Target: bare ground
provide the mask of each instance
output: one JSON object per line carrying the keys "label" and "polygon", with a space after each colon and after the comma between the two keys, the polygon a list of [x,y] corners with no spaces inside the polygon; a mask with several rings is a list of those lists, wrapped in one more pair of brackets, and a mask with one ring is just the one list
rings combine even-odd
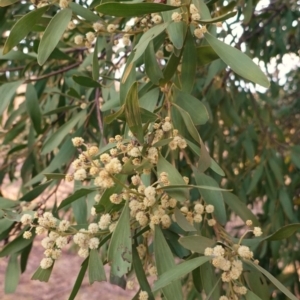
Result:
{"label": "bare ground", "polygon": [[[8,259],[6,258],[0,260],[0,300],[67,300],[71,292],[74,283],[77,277],[83,259],[75,254],[65,251],[55,265],[50,279],[48,283],[38,281],[30,279],[33,274],[38,267],[40,261],[43,257],[43,249],[37,240],[35,243],[29,258],[27,268],[24,274],[22,274],[19,284],[15,293],[7,295],[4,294],[4,286],[5,272]],[[92,285],[89,285],[87,276],[86,275],[81,288],[75,300],[100,300],[104,299],[121,300],[131,300],[135,293],[134,291],[126,291],[107,282],[96,282]],[[107,271],[107,276],[109,279],[109,275]]]}
{"label": "bare ground", "polygon": [[[50,279],[48,283],[32,280],[31,277],[39,266],[40,260],[44,257],[43,252],[44,250],[40,244],[40,240],[39,236],[35,241],[31,252],[28,261],[27,269],[21,276],[19,284],[15,293],[7,295],[4,294],[4,287],[5,275],[8,258],[0,258],[0,300],[67,300],[71,292],[81,266],[83,259],[76,254],[70,251],[64,251],[60,259],[55,264]],[[108,282],[95,282],[93,285],[89,285],[87,273],[75,300],[130,300],[135,295],[136,291],[126,291],[117,286],[112,285]],[[11,199],[18,199],[19,186],[20,182],[15,182],[11,184],[5,181],[6,184],[0,188],[3,196]],[[66,197],[72,190],[72,187],[62,184],[58,190],[56,195],[60,201]],[[50,199],[46,202],[51,207],[54,199]],[[109,271],[106,267],[107,275],[109,279]],[[36,201],[44,201],[42,197]]]}

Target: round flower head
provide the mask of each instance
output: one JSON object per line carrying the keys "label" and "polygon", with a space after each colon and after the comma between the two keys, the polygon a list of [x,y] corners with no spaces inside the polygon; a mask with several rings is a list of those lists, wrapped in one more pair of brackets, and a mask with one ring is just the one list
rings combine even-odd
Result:
{"label": "round flower head", "polygon": [[93,234],[97,233],[99,230],[98,224],[96,223],[91,223],[88,227],[88,231]]}
{"label": "round flower head", "polygon": [[72,21],[71,20],[68,24],[68,28],[69,30],[73,30],[76,26],[74,22]]}
{"label": "round flower head", "polygon": [[200,223],[202,220],[203,219],[201,214],[195,214],[193,220],[195,221],[193,222]]}
{"label": "round flower head", "polygon": [[204,210],[204,206],[202,204],[198,203],[194,206],[194,211],[198,214],[203,214]]}
{"label": "round flower head", "polygon": [[174,22],[180,22],[182,18],[182,15],[180,13],[176,12],[174,12],[171,17]]}
{"label": "round flower head", "polygon": [[167,121],[168,122],[165,122],[162,126],[163,131],[166,132],[170,131],[172,128],[172,124],[171,123]]}
{"label": "round flower head", "polygon": [[212,205],[207,205],[205,208],[206,212],[209,213],[213,213],[214,211],[214,206]]}
{"label": "round flower head", "polygon": [[35,231],[37,235],[41,235],[47,232],[47,231],[44,227],[40,226],[37,226]]}
{"label": "round flower head", "polygon": [[202,39],[204,37],[203,32],[201,28],[196,28],[194,31],[195,38],[196,36],[198,39]]}
{"label": "round flower head", "polygon": [[213,250],[213,255],[216,256],[224,256],[225,252],[224,248],[222,246],[218,245],[214,247]]}
{"label": "round flower head", "polygon": [[172,52],[174,50],[174,46],[172,44],[168,44],[165,46],[165,50],[168,52]]}
{"label": "round flower head", "polygon": [[218,299],[221,300],[229,300],[227,296],[222,296]]}
{"label": "round flower head", "polygon": [[160,15],[156,15],[154,16],[153,16],[151,20],[152,20],[153,23],[158,24],[162,22],[162,17]]}
{"label": "round flower head", "polygon": [[71,174],[66,174],[65,176],[65,180],[68,182],[72,182],[74,180],[74,176]]}
{"label": "round flower head", "polygon": [[93,156],[97,154],[99,152],[99,148],[96,146],[92,146],[88,148],[87,152],[89,156]]}
{"label": "round flower head", "polygon": [[56,242],[56,246],[59,248],[61,248],[65,247],[68,243],[68,238],[65,236],[61,236],[57,238],[55,242]]}
{"label": "round flower head", "polygon": [[32,237],[32,233],[29,231],[25,231],[23,234],[23,238],[26,239],[30,239]]}
{"label": "round flower head", "polygon": [[258,237],[262,235],[262,231],[260,227],[254,227],[253,234],[257,237]]}
{"label": "round flower head", "polygon": [[193,13],[191,17],[193,19],[191,20],[198,21],[200,20],[200,14],[198,13],[195,13],[194,15]]}
{"label": "round flower head", "polygon": [[87,174],[85,169],[78,169],[74,174],[74,179],[79,181],[83,181],[85,178],[86,180]]}
{"label": "round flower head", "polygon": [[180,6],[181,4],[181,0],[171,0],[171,2],[170,2],[172,6]]}
{"label": "round flower head", "polygon": [[152,198],[155,197],[156,193],[156,191],[154,187],[149,186],[147,187],[146,187],[144,192],[146,197],[148,198]]}
{"label": "round flower head", "polygon": [[112,24],[110,24],[107,26],[107,30],[110,34],[111,33],[115,32],[116,28],[116,25]]}
{"label": "round flower head", "polygon": [[245,246],[241,246],[237,249],[239,250],[237,251],[240,257],[241,256],[243,258],[247,259],[251,259],[253,257],[253,253],[254,252],[250,251],[249,247]]}
{"label": "round flower head", "polygon": [[97,32],[104,29],[104,25],[100,23],[94,23],[93,25],[93,29]]}
{"label": "round flower head", "polygon": [[70,222],[66,220],[62,220],[59,224],[58,228],[59,230],[65,232],[63,231],[67,231],[70,226]]}
{"label": "round flower head", "polygon": [[89,256],[89,252],[88,248],[80,248],[78,252],[78,255],[83,258],[85,258]]}
{"label": "round flower head", "polygon": [[28,225],[31,224],[32,220],[33,219],[31,215],[27,214],[24,214],[21,218],[20,222],[24,225]]}
{"label": "round flower head", "polygon": [[43,258],[40,263],[40,265],[42,269],[46,269],[52,266],[53,262],[53,259],[51,258]]}
{"label": "round flower head", "polygon": [[126,284],[126,289],[131,290],[133,290],[134,286],[134,281],[130,280],[128,280]]}
{"label": "round flower head", "polygon": [[246,225],[250,227],[251,226],[253,225],[253,222],[250,220],[246,220]]}
{"label": "round flower head", "polygon": [[76,37],[75,35],[74,41],[76,45],[82,45],[83,41],[83,37],[81,35],[77,35]]}
{"label": "round flower head", "polygon": [[148,300],[149,297],[147,292],[145,291],[141,291],[139,294],[139,300]]}
{"label": "round flower head", "polygon": [[60,8],[67,8],[69,3],[68,2],[67,0],[60,0],[59,3]]}
{"label": "round flower head", "polygon": [[126,35],[125,34],[122,38],[122,43],[123,41],[124,46],[129,46],[131,42],[129,37]]}
{"label": "round flower head", "polygon": [[89,242],[89,248],[92,249],[97,249],[99,245],[100,242],[98,238],[96,237],[92,238],[91,238]]}
{"label": "round flower head", "polygon": [[211,225],[211,227],[216,225],[216,220],[214,219],[209,219],[207,222],[210,227]]}
{"label": "round flower head", "polygon": [[198,10],[194,4],[191,4],[189,8],[190,13],[193,14],[198,13]]}

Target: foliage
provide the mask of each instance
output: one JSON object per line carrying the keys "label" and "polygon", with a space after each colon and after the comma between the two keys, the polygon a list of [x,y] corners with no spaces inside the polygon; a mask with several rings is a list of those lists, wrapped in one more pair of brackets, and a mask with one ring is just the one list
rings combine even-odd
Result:
{"label": "foliage", "polygon": [[[300,125],[299,72],[291,70],[283,79],[270,69],[298,50],[299,30],[299,4],[295,1],[273,1],[258,11],[258,0],[236,1],[173,0],[168,2],[116,1],[32,1],[0,0],[0,68],[2,164],[0,171],[0,182],[22,180],[19,201],[0,198],[0,233],[3,244],[0,257],[9,256],[5,288],[6,293],[14,292],[20,276],[25,270],[34,237],[40,234],[48,234],[41,242],[46,254],[32,280],[48,281],[62,250],[71,240],[79,246],[79,254],[84,260],[69,299],[74,299],[87,272],[90,283],[107,280],[103,265],[110,264],[110,282],[123,287],[130,287],[135,275],[140,289],[134,299],[153,299],[162,293],[166,299],[271,299],[298,299],[292,293],[298,293],[299,238],[296,233],[299,229],[300,170],[300,138],[297,129]],[[74,185],[74,192],[51,208],[46,203],[64,181]],[[243,223],[237,226],[228,222],[232,217],[241,219]],[[241,24],[242,34],[237,38],[236,24]],[[150,276],[158,276],[152,287],[148,281]],[[263,71],[252,61],[257,60]]]}

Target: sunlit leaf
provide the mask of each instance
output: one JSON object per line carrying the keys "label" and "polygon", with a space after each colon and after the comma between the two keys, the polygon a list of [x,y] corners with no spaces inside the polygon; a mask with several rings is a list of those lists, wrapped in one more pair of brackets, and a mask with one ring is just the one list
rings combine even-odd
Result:
{"label": "sunlit leaf", "polygon": [[268,88],[270,84],[268,79],[264,73],[261,70],[248,56],[237,49],[230,46],[222,42],[218,39],[209,33],[205,33],[205,39],[215,51],[224,62],[229,65],[234,72],[248,80],[249,80],[262,86]]}
{"label": "sunlit leaf", "polygon": [[132,264],[132,243],[130,229],[130,219],[128,201],[124,207],[115,229],[113,232],[108,251],[108,261],[112,262],[111,270],[112,274],[116,276],[120,277],[127,273],[130,269]]}
{"label": "sunlit leaf", "polygon": [[[10,34],[5,43],[3,50],[3,54],[7,53],[15,46],[25,37],[26,37],[28,33],[30,33],[34,26],[39,20],[49,7],[50,6],[44,6],[30,12],[17,21],[13,27],[12,28]],[[4,2],[0,2],[0,6],[3,6],[1,5]]]}
{"label": "sunlit leaf", "polygon": [[154,286],[152,290],[155,291],[167,286],[171,283],[185,275],[189,273],[196,268],[200,266],[211,259],[211,257],[198,257],[184,262],[173,267],[167,271],[161,274],[159,274],[159,277],[157,281],[155,281]]}
{"label": "sunlit leaf", "polygon": [[[171,270],[175,267],[175,262],[171,251],[160,228],[156,225],[154,233],[154,252],[156,264],[158,274],[159,278],[162,274]],[[167,299],[179,300],[183,299],[183,295],[180,281],[175,279],[181,278],[180,276],[171,280],[174,282],[169,281],[167,275],[167,280],[169,285],[165,286],[163,285],[158,288],[164,287],[162,290],[164,295]],[[163,276],[166,277],[166,275]]]}
{"label": "sunlit leaf", "polygon": [[89,258],[88,269],[89,279],[89,283],[92,284],[96,281],[106,281],[106,276],[102,261],[99,254],[97,249],[92,249],[90,252]]}

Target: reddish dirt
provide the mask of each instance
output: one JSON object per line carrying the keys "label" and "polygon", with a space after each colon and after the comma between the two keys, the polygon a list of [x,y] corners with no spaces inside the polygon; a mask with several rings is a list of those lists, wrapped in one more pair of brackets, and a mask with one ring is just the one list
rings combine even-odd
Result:
{"label": "reddish dirt", "polygon": [[[15,294],[4,295],[4,288],[5,272],[8,259],[5,258],[0,260],[0,280],[1,284],[0,289],[0,300],[67,300],[78,274],[83,259],[69,251],[65,251],[60,258],[55,264],[51,277],[48,283],[36,281],[30,279],[33,274],[38,267],[40,261],[43,257],[43,249],[37,240],[36,240],[28,261],[27,270],[22,275]],[[135,292],[131,291],[126,291],[116,286],[111,285],[107,282],[96,282],[92,285],[89,285],[87,275],[86,275],[83,284],[75,300],[108,299],[117,300],[129,300],[134,296]],[[107,271],[107,276],[109,279],[109,275]]]}
{"label": "reddish dirt", "polygon": [[[32,280],[31,277],[39,266],[40,260],[44,257],[43,252],[44,250],[40,244],[41,237],[38,237],[35,241],[28,262],[27,269],[21,276],[19,284],[15,293],[7,295],[4,294],[4,285],[6,268],[8,260],[7,258],[0,258],[0,300],[67,300],[71,292],[80,269],[83,259],[71,251],[65,250],[61,257],[55,264],[50,279],[48,283]],[[96,282],[91,286],[88,281],[88,275],[86,274],[83,284],[75,300],[100,300],[104,299],[113,300],[129,300],[135,295],[136,291],[128,291],[122,289],[107,282]],[[3,196],[12,199],[18,199],[19,186],[20,182],[15,182],[11,184],[6,179],[1,189]],[[57,192],[56,196],[61,201],[72,191],[72,187],[64,184],[62,184]],[[51,207],[54,202],[54,198],[47,200],[47,206]],[[36,201],[43,201],[47,195],[45,195]],[[109,272],[107,267],[107,278],[109,278]]]}

